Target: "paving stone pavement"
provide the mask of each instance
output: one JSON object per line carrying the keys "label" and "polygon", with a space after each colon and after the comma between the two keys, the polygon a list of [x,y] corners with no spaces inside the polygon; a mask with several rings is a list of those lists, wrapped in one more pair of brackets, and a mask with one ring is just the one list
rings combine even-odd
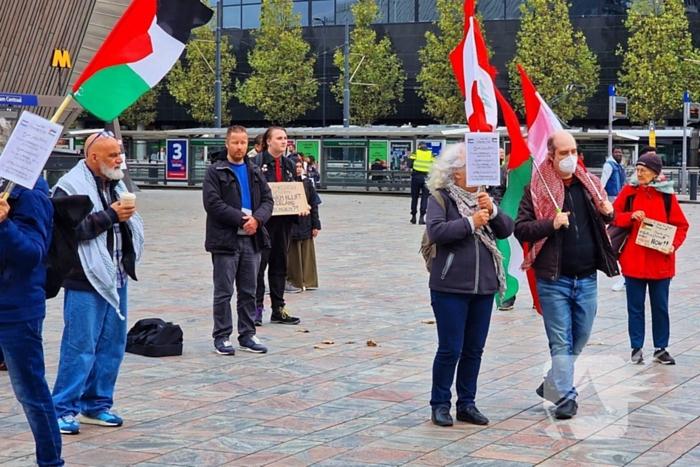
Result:
{"label": "paving stone pavement", "polygon": [[[158,191],[138,193],[137,205],[146,223],[147,249],[138,271],[141,281],[130,284],[129,326],[142,317],[159,317],[182,325],[186,337],[183,356],[154,359],[127,354],[118,382],[115,410],[126,420],[121,429],[83,425],[80,435],[64,437],[64,453],[68,466],[340,466],[486,466],[491,467],[628,465],[633,466],[700,466],[700,362],[699,241],[693,232],[679,254],[678,277],[672,282],[672,329],[670,350],[679,363],[675,366],[630,365],[624,294],[610,291],[615,279],[600,277],[600,302],[593,335],[578,364],[580,401],[579,415],[569,422],[553,420],[551,403],[543,403],[534,393],[546,368],[548,353],[543,327],[527,293],[521,294],[513,311],[494,313],[480,376],[477,404],[492,423],[486,428],[458,422],[453,428],[438,428],[430,423],[429,399],[432,361],[437,341],[435,326],[421,321],[432,318],[425,270],[418,250],[423,227],[408,224],[408,199],[400,197],[322,194],[321,217],[324,229],[316,240],[321,289],[287,297],[289,308],[303,320],[300,326],[264,325],[258,335],[271,351],[264,356],[240,352],[233,358],[214,354],[211,338],[211,260],[203,249],[205,216],[198,191]],[[33,466],[33,440],[5,373],[0,374],[0,465]],[[49,385],[55,380],[62,324],[61,297],[50,301],[44,332]],[[692,225],[697,225],[700,206],[684,205]],[[646,354],[653,351],[648,334]]]}

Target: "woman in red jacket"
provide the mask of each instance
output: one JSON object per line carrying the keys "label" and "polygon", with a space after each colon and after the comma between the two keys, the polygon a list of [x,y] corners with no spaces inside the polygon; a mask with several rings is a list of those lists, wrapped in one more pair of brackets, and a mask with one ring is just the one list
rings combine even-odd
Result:
{"label": "woman in red jacket", "polygon": [[[631,228],[629,237],[621,253],[619,260],[626,285],[628,317],[628,327],[632,349],[631,362],[637,364],[644,364],[642,349],[645,335],[645,318],[644,314],[646,291],[648,286],[652,313],[652,330],[655,350],[653,361],[662,364],[676,364],[667,350],[670,331],[670,322],[668,306],[670,281],[675,274],[675,253],[685,240],[689,226],[688,222],[677,200],[671,182],[660,179],[662,160],[654,151],[639,157],[636,166],[637,179],[625,186],[614,203],[616,214],[614,225]],[[635,240],[642,222],[646,218],[674,225],[677,229],[670,254],[665,253],[636,244]]]}

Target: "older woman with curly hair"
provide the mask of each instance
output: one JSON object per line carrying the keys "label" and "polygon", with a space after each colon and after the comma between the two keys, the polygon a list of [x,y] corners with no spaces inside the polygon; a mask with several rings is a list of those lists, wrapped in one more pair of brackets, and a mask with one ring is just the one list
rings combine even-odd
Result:
{"label": "older woman with curly hair", "polygon": [[496,246],[496,239],[505,239],[513,233],[514,221],[496,207],[488,194],[480,192],[478,187],[467,186],[465,144],[455,144],[444,149],[431,168],[427,185],[432,195],[429,199],[427,213],[427,232],[431,242],[437,245],[437,253],[432,262],[429,283],[432,307],[436,320],[439,343],[433,366],[433,377],[431,401],[433,423],[440,426],[450,426],[454,424],[450,414],[451,402],[451,388],[456,368],[457,420],[479,425],[488,425],[488,420],[474,405],[482,354],[488,333],[495,294],[505,291],[505,273],[502,256]]}

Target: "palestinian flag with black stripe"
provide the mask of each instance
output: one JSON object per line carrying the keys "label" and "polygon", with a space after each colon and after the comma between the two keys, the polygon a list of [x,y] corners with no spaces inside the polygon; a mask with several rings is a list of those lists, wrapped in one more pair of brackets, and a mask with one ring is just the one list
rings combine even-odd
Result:
{"label": "palestinian flag with black stripe", "polygon": [[157,84],[165,76],[180,57],[190,36],[192,29],[207,24],[213,16],[213,11],[198,0],[133,0],[88,66],[72,88],[73,98],[87,110],[104,121],[110,121],[116,118],[143,94]]}

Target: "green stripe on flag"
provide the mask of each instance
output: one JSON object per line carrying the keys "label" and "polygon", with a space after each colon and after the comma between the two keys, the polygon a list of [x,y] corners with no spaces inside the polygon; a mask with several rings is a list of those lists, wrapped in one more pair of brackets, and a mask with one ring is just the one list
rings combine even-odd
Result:
{"label": "green stripe on flag", "polygon": [[[522,248],[512,234],[508,239],[501,240],[497,240],[497,246],[503,255],[504,259],[504,267],[506,271],[506,290],[503,301],[506,301],[518,293],[520,281],[525,279],[525,273],[520,268],[523,255]],[[508,187],[505,193],[499,208],[505,213],[515,220],[517,216],[518,209],[524,192],[525,186],[530,183],[532,174],[532,159],[530,158],[518,167],[508,171]],[[498,300],[499,307],[502,302]]]}
{"label": "green stripe on flag", "polygon": [[96,73],[82,85],[74,97],[77,102],[92,114],[104,121],[111,121],[118,117],[121,113],[138,99],[144,93],[151,89],[146,82],[127,65],[120,65],[103,69]]}

